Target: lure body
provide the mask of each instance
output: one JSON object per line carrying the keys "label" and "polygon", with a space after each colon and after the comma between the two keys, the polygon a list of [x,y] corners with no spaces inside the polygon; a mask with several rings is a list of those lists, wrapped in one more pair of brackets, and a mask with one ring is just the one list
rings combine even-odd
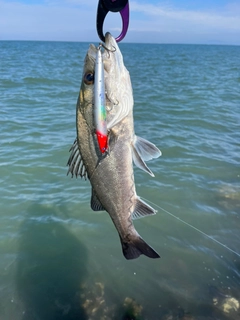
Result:
{"label": "lure body", "polygon": [[107,151],[108,145],[107,127],[106,114],[105,92],[104,75],[104,67],[102,57],[101,47],[99,46],[97,49],[97,53],[95,65],[94,86],[94,122],[97,138],[98,143],[101,153],[105,153]]}

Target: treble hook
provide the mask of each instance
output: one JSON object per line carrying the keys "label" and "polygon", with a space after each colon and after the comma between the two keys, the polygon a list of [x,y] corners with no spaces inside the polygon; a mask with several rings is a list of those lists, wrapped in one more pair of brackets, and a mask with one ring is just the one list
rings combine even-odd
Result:
{"label": "treble hook", "polygon": [[122,20],[122,31],[119,36],[115,39],[118,42],[122,40],[125,36],[127,32],[129,23],[129,4],[128,0],[99,0],[97,12],[97,31],[100,39],[104,42],[105,42],[105,37],[103,33],[103,24],[106,16],[109,11],[114,12],[120,12]]}

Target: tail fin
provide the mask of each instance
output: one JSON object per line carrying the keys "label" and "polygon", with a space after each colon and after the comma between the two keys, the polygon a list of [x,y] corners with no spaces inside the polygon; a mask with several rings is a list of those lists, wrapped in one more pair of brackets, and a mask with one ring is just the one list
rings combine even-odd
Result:
{"label": "tail fin", "polygon": [[122,249],[124,255],[126,259],[131,260],[129,259],[134,259],[138,258],[141,254],[145,255],[150,258],[160,258],[159,254],[150,246],[149,246],[138,234],[133,237],[126,242],[123,239],[119,238],[121,239]]}

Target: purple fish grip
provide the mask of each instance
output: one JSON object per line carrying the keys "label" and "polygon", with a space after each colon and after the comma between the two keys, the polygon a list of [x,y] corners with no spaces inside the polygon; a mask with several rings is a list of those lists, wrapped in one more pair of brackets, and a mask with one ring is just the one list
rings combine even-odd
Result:
{"label": "purple fish grip", "polygon": [[120,35],[116,38],[116,41],[119,42],[125,37],[128,29],[129,23],[129,4],[128,1],[126,5],[120,12],[122,20],[122,31]]}

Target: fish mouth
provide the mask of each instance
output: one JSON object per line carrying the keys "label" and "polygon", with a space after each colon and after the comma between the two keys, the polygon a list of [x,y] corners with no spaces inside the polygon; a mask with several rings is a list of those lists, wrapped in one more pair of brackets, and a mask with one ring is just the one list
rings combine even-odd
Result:
{"label": "fish mouth", "polygon": [[112,52],[117,51],[118,47],[117,43],[115,39],[111,34],[112,33],[107,32],[105,35],[105,48],[106,46],[107,50],[112,51]]}
{"label": "fish mouth", "polygon": [[108,65],[109,63],[113,65],[116,73],[120,73],[124,72],[125,68],[124,66],[123,59],[121,52],[115,39],[111,34],[112,33],[107,32],[105,35],[105,42],[104,46],[103,59],[105,63],[105,69],[108,69]]}
{"label": "fish mouth", "polygon": [[89,46],[88,55],[89,59],[93,62],[95,62],[96,58],[97,51],[100,45],[103,48],[102,55],[104,61],[109,60],[114,56],[116,60],[120,60],[119,63],[121,60],[121,58],[117,56],[121,56],[121,52],[120,51],[117,43],[115,39],[111,34],[112,33],[107,32],[105,35],[105,43],[100,43],[99,46],[94,46],[96,45],[92,44]]}

